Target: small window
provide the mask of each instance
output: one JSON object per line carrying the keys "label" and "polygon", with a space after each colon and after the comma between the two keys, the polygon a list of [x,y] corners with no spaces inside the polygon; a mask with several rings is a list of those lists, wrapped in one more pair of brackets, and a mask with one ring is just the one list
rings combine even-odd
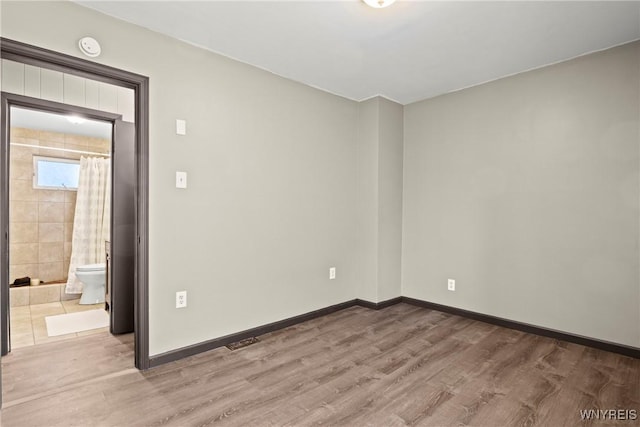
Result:
{"label": "small window", "polygon": [[78,186],[80,165],[78,160],[59,158],[34,156],[34,170],[33,187],[37,189],[56,189],[77,190]]}

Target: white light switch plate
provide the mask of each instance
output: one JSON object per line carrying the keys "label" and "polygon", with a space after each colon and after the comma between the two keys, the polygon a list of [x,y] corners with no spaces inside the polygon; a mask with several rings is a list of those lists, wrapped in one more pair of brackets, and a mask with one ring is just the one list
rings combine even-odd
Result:
{"label": "white light switch plate", "polygon": [[335,267],[331,267],[329,270],[329,278],[330,280],[334,280],[336,277],[336,269]]}
{"label": "white light switch plate", "polygon": [[187,173],[178,171],[177,173],[176,171],[176,188],[186,189],[187,187]]}
{"label": "white light switch plate", "polygon": [[178,119],[176,121],[176,134],[179,135],[186,135],[186,120]]}

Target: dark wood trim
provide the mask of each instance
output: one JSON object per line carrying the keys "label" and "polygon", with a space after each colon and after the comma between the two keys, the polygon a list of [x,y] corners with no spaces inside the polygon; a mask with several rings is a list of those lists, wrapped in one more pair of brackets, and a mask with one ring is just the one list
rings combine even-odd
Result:
{"label": "dark wood trim", "polygon": [[139,85],[135,80],[146,79],[146,77],[102,64],[97,63],[69,55],[41,48],[21,42],[4,38],[0,38],[2,58],[38,67],[46,68],[57,71],[132,89],[136,89]]}
{"label": "dark wood trim", "polygon": [[[3,92],[1,98],[0,153],[0,196],[0,232],[1,236],[0,247],[0,337],[1,344],[0,349],[0,355],[6,354],[10,351],[9,344],[10,317],[9,309],[9,210],[9,130],[9,104]],[[1,380],[0,382],[0,392],[1,390]]]}
{"label": "dark wood trim", "polygon": [[[6,59],[54,70],[133,89],[135,94],[136,150],[137,183],[136,188],[136,216],[137,220],[135,233],[138,241],[136,256],[135,323],[135,366],[139,369],[146,369],[150,367],[149,352],[148,295],[148,225],[149,195],[148,191],[149,175],[149,150],[149,81],[148,77],[122,70],[69,55],[30,45],[17,41],[0,37],[0,57]],[[4,307],[5,297],[0,294],[0,310]],[[1,267],[0,273],[4,275],[4,267]],[[0,221],[4,221],[4,215]]]}
{"label": "dark wood trim", "polygon": [[137,80],[135,103],[137,136],[136,141],[136,152],[137,184],[135,189],[136,207],[136,226],[137,246],[135,271],[136,275],[136,288],[134,299],[135,357],[135,365],[138,369],[145,370],[151,367],[149,353],[149,303],[148,292],[149,282],[148,278],[149,266],[149,94],[149,80],[146,76]]}
{"label": "dark wood trim", "polygon": [[[45,111],[53,113],[64,114],[72,113],[79,116],[91,119],[113,122],[121,118],[120,114],[91,109],[84,107],[67,104],[36,98],[29,97],[12,93],[2,92],[2,97],[3,103],[7,102],[8,106],[15,106],[27,109],[31,109],[39,111]],[[9,113],[6,118],[10,120]]]}
{"label": "dark wood trim", "polygon": [[249,338],[258,336],[294,325],[323,316],[348,308],[355,306],[361,306],[370,309],[379,310],[396,304],[401,302],[402,297],[398,297],[377,303],[359,299],[355,299],[289,318],[243,331],[171,351],[150,357],[150,367],[154,367],[207,351]]}
{"label": "dark wood trim", "polygon": [[293,317],[278,321],[214,339],[157,355],[150,358],[150,366],[153,367],[157,366],[191,356],[249,338],[258,336],[288,327],[358,305],[358,300],[354,299]]}
{"label": "dark wood trim", "polygon": [[402,296],[376,303],[360,299],[355,299],[258,327],[214,339],[150,357],[150,368],[194,355],[249,338],[258,336],[326,315],[354,306],[359,306],[370,309],[377,310],[383,309],[402,302],[416,306],[439,311],[529,333],[566,341],[604,350],[640,359],[640,349],[549,329],[475,312]]}
{"label": "dark wood trim", "polygon": [[375,310],[383,309],[401,302],[403,297],[396,297],[391,299],[383,301],[376,303],[360,299],[356,299],[357,305],[367,308]]}
{"label": "dark wood trim", "polygon": [[444,305],[408,297],[401,297],[402,302],[413,305],[472,319],[499,326],[517,330],[524,332],[570,342],[607,351],[620,354],[638,359],[640,359],[640,348],[633,347],[574,334],[524,323],[489,315]]}

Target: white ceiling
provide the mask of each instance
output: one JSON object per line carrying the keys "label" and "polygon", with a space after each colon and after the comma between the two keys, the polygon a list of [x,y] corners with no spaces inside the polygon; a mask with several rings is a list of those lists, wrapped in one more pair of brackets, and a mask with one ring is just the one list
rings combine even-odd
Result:
{"label": "white ceiling", "polygon": [[386,9],[372,9],[359,0],[325,1],[290,1],[77,1],[82,5],[182,40],[297,81],[358,101],[378,95],[406,104],[617,45],[640,38],[640,1],[613,2],[609,1],[568,2],[542,1],[467,2],[399,1]]}
{"label": "white ceiling", "polygon": [[83,122],[78,124],[72,123],[67,119],[67,115],[58,114],[24,108],[12,107],[10,119],[11,123],[11,127],[17,127],[29,129],[93,137],[111,140],[112,134],[112,123],[87,119]]}

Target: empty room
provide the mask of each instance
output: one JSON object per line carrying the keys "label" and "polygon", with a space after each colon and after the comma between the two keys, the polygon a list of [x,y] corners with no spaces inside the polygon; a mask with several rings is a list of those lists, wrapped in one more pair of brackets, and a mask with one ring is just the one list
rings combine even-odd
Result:
{"label": "empty room", "polygon": [[403,0],[267,1],[1,1],[0,6],[1,113],[0,142],[0,381],[2,426],[307,426],[504,426],[639,425],[640,410],[640,1],[421,1]]}

